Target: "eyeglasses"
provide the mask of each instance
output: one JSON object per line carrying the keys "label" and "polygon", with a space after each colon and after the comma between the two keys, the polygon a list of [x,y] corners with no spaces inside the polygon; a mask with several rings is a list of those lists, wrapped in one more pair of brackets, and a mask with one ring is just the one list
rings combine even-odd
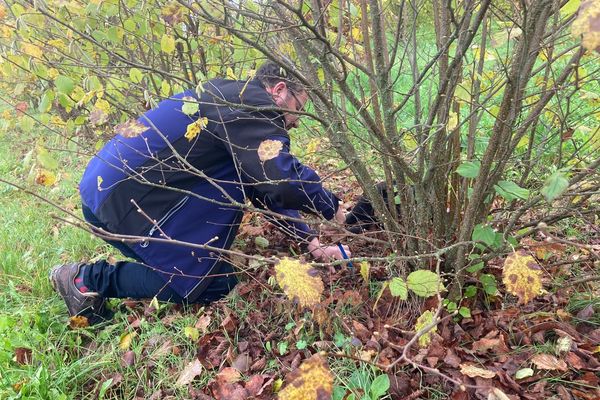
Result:
{"label": "eyeglasses", "polygon": [[303,112],[304,110],[304,105],[306,104],[301,103],[296,94],[294,91],[288,88],[289,93],[290,93],[295,100],[296,104],[296,111]]}

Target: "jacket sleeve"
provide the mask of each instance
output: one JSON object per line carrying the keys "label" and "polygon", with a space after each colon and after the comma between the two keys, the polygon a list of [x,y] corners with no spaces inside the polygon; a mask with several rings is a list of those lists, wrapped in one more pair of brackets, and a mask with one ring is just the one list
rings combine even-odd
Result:
{"label": "jacket sleeve", "polygon": [[287,131],[283,128],[281,114],[274,112],[246,112],[234,109],[227,117],[225,123],[221,124],[218,133],[223,144],[234,160],[242,182],[257,192],[267,208],[281,210],[296,210],[321,215],[328,220],[333,218],[338,208],[339,200],[336,196],[322,187],[321,180],[314,170],[302,164],[289,153],[290,143]]}
{"label": "jacket sleeve", "polygon": [[[316,236],[316,232],[309,227],[306,223],[290,219],[280,218],[265,214],[264,217],[271,223],[284,233],[296,240],[306,243]],[[298,210],[282,209],[271,206],[269,209],[279,214],[295,219],[302,219]],[[266,207],[264,201],[255,195],[259,194],[255,192],[250,198],[254,206],[261,209],[265,209]]]}

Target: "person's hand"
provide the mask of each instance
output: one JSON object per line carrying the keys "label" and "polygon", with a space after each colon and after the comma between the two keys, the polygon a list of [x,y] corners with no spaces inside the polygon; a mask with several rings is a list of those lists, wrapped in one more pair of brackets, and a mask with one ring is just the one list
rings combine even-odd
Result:
{"label": "person's hand", "polygon": [[[344,259],[344,257],[340,250],[338,246],[322,246],[317,238],[313,238],[308,245],[308,249],[311,254],[315,259],[319,261],[326,262],[333,260],[340,260]],[[344,250],[349,258],[351,257],[351,253],[347,245],[343,245]]]}
{"label": "person's hand", "polygon": [[345,214],[343,206],[343,205],[340,201],[338,208],[338,209],[334,217],[334,220],[340,224],[344,224],[345,222]]}

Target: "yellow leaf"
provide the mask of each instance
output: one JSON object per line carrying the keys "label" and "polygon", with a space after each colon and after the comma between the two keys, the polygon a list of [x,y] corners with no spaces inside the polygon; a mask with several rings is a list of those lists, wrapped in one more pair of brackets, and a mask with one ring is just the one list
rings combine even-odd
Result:
{"label": "yellow leaf", "polygon": [[[434,318],[434,313],[430,310],[426,310],[417,320],[415,326],[415,332],[419,332],[427,326],[432,323]],[[434,333],[437,331],[437,326],[435,326],[418,338],[418,342],[420,347],[426,347],[430,344],[432,335]]]}
{"label": "yellow leaf", "polygon": [[166,6],[162,8],[161,12],[161,16],[165,22],[169,25],[173,26],[182,21],[185,16],[186,9],[181,5],[175,1],[170,1]]}
{"label": "yellow leaf", "polygon": [[360,273],[364,281],[367,283],[369,282],[370,268],[370,266],[368,262],[366,261],[364,261],[360,263]]}
{"label": "yellow leaf", "polygon": [[166,34],[162,36],[160,45],[162,51],[168,54],[172,53],[175,49],[175,38],[168,34]]}
{"label": "yellow leaf", "polygon": [[0,5],[0,20],[4,19],[6,17],[7,13],[6,8],[4,6]]}
{"label": "yellow leaf", "polygon": [[197,328],[189,326],[188,326],[184,328],[184,335],[189,338],[193,341],[195,342],[196,341],[199,339],[199,331]]}
{"label": "yellow leaf", "polygon": [[126,138],[131,138],[136,137],[147,130],[148,130],[148,127],[136,120],[132,120],[134,119],[118,124],[114,129],[115,133],[120,135]]}
{"label": "yellow leaf", "polygon": [[47,187],[52,186],[57,182],[57,178],[55,174],[51,171],[43,169],[38,172],[38,173],[35,179],[36,183]]}
{"label": "yellow leaf", "polygon": [[362,31],[360,28],[356,27],[353,27],[351,33],[353,39],[358,42],[362,42],[363,38]]}
{"label": "yellow leaf", "polygon": [[582,44],[586,49],[600,51],[600,4],[596,1],[588,0],[582,2],[579,9],[577,18],[574,21],[571,28],[573,36],[582,36]]}
{"label": "yellow leaf", "polygon": [[101,176],[97,176],[97,185],[99,192],[101,189],[101,185],[103,181],[103,178]]}
{"label": "yellow leaf", "polygon": [[306,153],[309,154],[315,153],[318,149],[321,140],[316,138],[312,138],[306,146]]}
{"label": "yellow leaf", "polygon": [[28,43],[22,43],[21,48],[22,52],[28,55],[36,58],[40,58],[42,56],[43,52],[42,48],[34,44]]}
{"label": "yellow leaf", "polygon": [[541,277],[542,273],[541,269],[533,257],[523,252],[516,252],[505,259],[503,270],[503,280],[508,292],[518,297],[521,304],[526,304],[542,292],[542,286]]}
{"label": "yellow leaf", "polygon": [[160,92],[163,97],[167,97],[170,95],[171,91],[171,86],[167,80],[163,80],[161,84]]}
{"label": "yellow leaf", "polygon": [[136,332],[129,332],[131,333],[126,333],[121,335],[119,342],[119,348],[122,350],[126,350],[130,347],[132,340],[137,334]]}
{"label": "yellow leaf", "polygon": [[520,150],[523,149],[528,145],[529,141],[529,137],[525,135],[519,140],[516,147]]}
{"label": "yellow leaf", "polygon": [[202,117],[187,126],[185,137],[190,141],[197,137],[197,136],[201,131],[203,129],[207,126],[208,122],[208,118],[206,117]]}
{"label": "yellow leaf", "polygon": [[151,301],[150,303],[150,307],[154,308],[154,310],[159,310],[160,308],[160,306],[158,300],[156,296],[154,296]]}
{"label": "yellow leaf", "polygon": [[227,78],[234,80],[237,80],[237,78],[234,73],[231,67],[227,67],[226,74]]}
{"label": "yellow leaf", "polygon": [[569,0],[565,5],[561,7],[560,12],[562,17],[569,17],[575,13],[578,9],[580,5],[581,1],[582,0]]}
{"label": "yellow leaf", "polygon": [[280,260],[278,264],[275,266],[276,280],[286,295],[291,299],[298,302],[302,307],[309,306],[313,306],[319,303],[324,287],[322,280],[317,274],[317,271],[308,264],[295,260],[286,257]]}
{"label": "yellow leaf", "polygon": [[54,68],[49,68],[47,72],[48,78],[54,80],[59,75],[59,71],[58,70]]}
{"label": "yellow leaf", "polygon": [[98,98],[94,105],[94,108],[96,108],[102,111],[106,114],[110,114],[111,108],[110,103],[104,99]]}
{"label": "yellow leaf", "polygon": [[300,367],[293,371],[288,376],[288,381],[286,386],[278,393],[278,400],[296,400],[319,399],[328,399],[332,397],[333,380],[333,376],[325,360],[318,354],[316,354],[303,362]]}
{"label": "yellow leaf", "polygon": [[276,158],[279,154],[283,147],[283,143],[278,140],[265,140],[260,143],[258,150],[257,150],[259,158],[262,162]]}
{"label": "yellow leaf", "polygon": [[448,121],[446,127],[447,131],[449,132],[454,130],[458,125],[458,117],[457,113],[453,112],[450,112],[449,115]]}
{"label": "yellow leaf", "polygon": [[279,392],[283,384],[283,381],[280,377],[273,382],[273,392],[275,393]]}
{"label": "yellow leaf", "polygon": [[89,322],[86,316],[71,316],[69,320],[69,327],[72,329],[84,328],[89,326]]}
{"label": "yellow leaf", "polygon": [[463,374],[472,378],[476,377],[480,377],[490,379],[496,376],[496,373],[492,371],[477,367],[471,364],[460,364],[460,372]]}

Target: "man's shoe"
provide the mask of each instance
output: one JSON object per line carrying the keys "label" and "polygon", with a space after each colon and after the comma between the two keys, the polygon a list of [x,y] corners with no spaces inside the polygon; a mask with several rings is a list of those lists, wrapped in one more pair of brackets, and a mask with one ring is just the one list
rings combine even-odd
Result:
{"label": "man's shoe", "polygon": [[77,289],[74,281],[84,263],[73,263],[55,266],[50,272],[49,278],[54,290],[62,297],[66,304],[70,316],[82,316],[87,317],[90,325],[108,319],[112,317],[111,313],[105,307],[106,299],[101,297],[97,292],[89,292],[83,293]]}

